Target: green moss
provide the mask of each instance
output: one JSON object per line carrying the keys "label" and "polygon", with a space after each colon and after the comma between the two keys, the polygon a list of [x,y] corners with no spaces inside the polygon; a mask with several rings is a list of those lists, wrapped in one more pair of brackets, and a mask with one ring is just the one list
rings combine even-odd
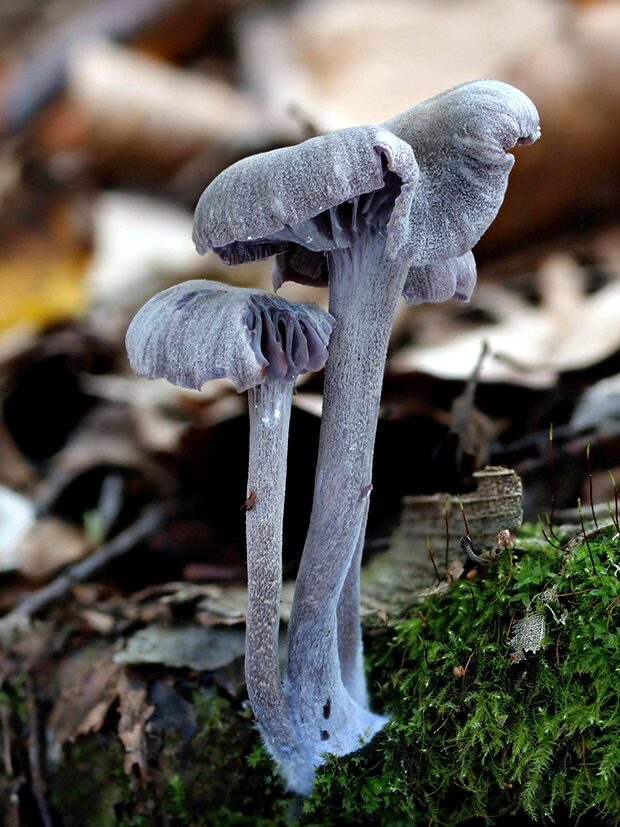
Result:
{"label": "green moss", "polygon": [[124,768],[125,752],[119,738],[112,732],[84,735],[64,747],[61,763],[50,782],[50,798],[53,809],[63,827],[140,827],[164,823],[174,827],[233,827],[237,824],[252,827],[276,827],[290,823],[288,813],[292,797],[285,795],[271,763],[261,747],[249,713],[237,709],[214,689],[195,690],[192,698],[196,721],[196,733],[185,741],[177,729],[158,727],[147,735],[147,758],[144,777],[126,776]]}
{"label": "green moss", "polygon": [[75,742],[65,745],[61,766],[54,776],[50,789],[51,808],[59,814],[59,822],[65,827],[114,827],[117,823],[116,812],[130,800],[130,783],[123,771],[124,750],[119,740],[99,734],[91,734],[78,738]]}
{"label": "green moss", "polygon": [[[177,729],[151,729],[147,742],[146,778],[127,778],[123,771],[124,749],[114,734],[85,736],[66,748],[61,768],[51,786],[57,811],[62,803],[63,827],[116,824],[125,827],[164,823],[174,827],[274,827],[290,825],[310,827],[407,827],[462,824],[469,820],[496,825],[503,815],[564,823],[592,813],[607,818],[609,824],[620,824],[620,552],[612,528],[567,551],[555,549],[535,535],[492,561],[472,580],[457,581],[444,595],[431,598],[393,628],[378,632],[367,651],[379,708],[392,709],[393,720],[373,742],[355,755],[329,761],[319,772],[313,795],[305,800],[303,813],[294,812],[295,799],[286,794],[261,744],[249,711],[212,688],[198,688],[191,697],[196,732],[185,741]],[[188,701],[186,678],[178,689]]]}
{"label": "green moss", "polygon": [[[378,705],[392,709],[394,719],[368,749],[348,759],[334,760],[319,773],[314,793],[305,803],[307,825],[358,824],[397,827],[401,825],[458,824],[474,816],[494,819],[503,814],[524,814],[537,819],[569,814],[573,819],[590,812],[607,816],[611,823],[620,823],[620,577],[620,556],[612,528],[567,553],[533,539],[522,550],[506,551],[472,581],[457,581],[446,595],[432,598],[397,625],[391,640],[379,639],[371,650],[372,669],[378,683]],[[519,649],[515,634],[524,615],[534,629],[542,616],[546,634],[534,651]]]}
{"label": "green moss", "polygon": [[194,693],[193,703],[197,716],[198,731],[189,744],[168,751],[169,759],[165,767],[165,776],[168,780],[167,809],[172,825],[194,827],[248,825],[255,827],[268,827],[287,824],[290,798],[286,797],[272,765],[260,746],[258,734],[251,725],[251,719],[247,713],[233,709],[229,702],[212,689],[203,689]]}

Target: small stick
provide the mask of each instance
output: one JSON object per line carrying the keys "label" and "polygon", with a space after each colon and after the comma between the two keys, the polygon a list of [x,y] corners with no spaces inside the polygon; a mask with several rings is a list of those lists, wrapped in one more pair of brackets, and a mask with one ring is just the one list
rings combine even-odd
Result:
{"label": "small stick", "polygon": [[8,625],[19,617],[31,617],[50,604],[66,596],[76,584],[82,583],[113,560],[121,556],[162,525],[172,512],[170,507],[161,505],[147,510],[130,526],[119,534],[109,542],[103,545],[85,559],[68,569],[47,585],[28,596],[0,621],[2,625]]}
{"label": "small stick", "polygon": [[515,609],[512,614],[511,617],[506,635],[506,640],[509,640],[510,636],[510,634],[516,613],[517,610]]}
{"label": "small stick", "polygon": [[26,701],[28,712],[28,751],[32,793],[35,800],[43,827],[53,827],[52,821],[46,800],[42,770],[41,770],[38,717],[33,688],[28,680],[26,691]]}
{"label": "small stick", "polygon": [[441,581],[431,548],[430,537],[431,536],[427,535],[427,544],[428,554],[433,566],[436,577],[439,584]]}
{"label": "small stick", "polygon": [[596,530],[599,528],[597,519],[595,513],[593,498],[593,490],[592,477],[590,457],[591,443],[592,442],[588,442],[586,449],[587,470],[589,485],[589,494],[591,511]]}

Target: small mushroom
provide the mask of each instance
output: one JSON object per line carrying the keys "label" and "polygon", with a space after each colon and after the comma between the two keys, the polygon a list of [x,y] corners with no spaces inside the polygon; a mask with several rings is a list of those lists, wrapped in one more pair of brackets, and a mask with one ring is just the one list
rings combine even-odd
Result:
{"label": "small mushroom", "polygon": [[[356,750],[383,726],[388,718],[369,712],[363,669],[359,612],[359,568],[371,482],[372,460],[384,368],[394,314],[401,293],[410,304],[454,298],[468,300],[475,283],[475,265],[471,249],[494,218],[502,202],[514,158],[506,152],[515,145],[534,142],[539,134],[537,111],[529,99],[513,87],[494,81],[475,81],[450,90],[379,126],[355,127],[242,160],[220,174],[204,192],[196,209],[194,239],[199,253],[212,249],[228,264],[237,264],[275,254],[274,285],[290,279],[306,283],[330,284],[330,312],[336,321],[325,371],[324,402],[312,514],[298,576],[289,630],[289,657],[284,690],[306,751],[317,765],[326,751],[340,755]],[[329,723],[326,727],[323,712],[329,700]]]}
{"label": "small mushroom", "polygon": [[284,769],[292,789],[306,788],[312,784],[312,766],[303,750],[282,689],[278,658],[278,646],[282,573],[281,552],[289,419],[295,379],[301,374],[323,368],[334,319],[312,303],[292,303],[266,292],[226,286],[215,282],[194,280],[173,287],[154,296],[137,314],[127,332],[127,349],[132,366],[138,375],[154,379],[163,377],[178,386],[199,389],[208,379],[227,376],[240,392],[248,390],[250,441],[246,510],[248,589],[245,672],[249,697],[262,737],[271,755]]}

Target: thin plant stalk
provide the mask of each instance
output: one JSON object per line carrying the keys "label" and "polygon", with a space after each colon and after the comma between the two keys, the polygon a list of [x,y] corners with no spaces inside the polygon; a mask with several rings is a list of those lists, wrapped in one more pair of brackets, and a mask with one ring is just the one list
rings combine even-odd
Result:
{"label": "thin plant stalk", "polygon": [[445,564],[446,576],[449,571],[449,557],[450,539],[449,520],[450,502],[450,498],[448,495],[445,499],[445,530],[446,536],[445,559]]}
{"label": "thin plant stalk", "polygon": [[467,521],[465,509],[463,501],[460,495],[457,495],[460,508],[465,529],[465,534],[469,538],[472,551],[475,553],[475,548],[472,540]]}
{"label": "thin plant stalk", "polygon": [[606,503],[610,517],[615,528],[619,535],[620,533],[620,527],[616,519],[616,516],[613,511],[609,500],[607,500]]}
{"label": "thin plant stalk", "polygon": [[550,467],[552,491],[551,500],[550,525],[552,524],[554,519],[556,504],[556,499],[557,489],[555,471],[554,443],[553,430],[553,425],[551,422],[549,429],[549,445]]}
{"label": "thin plant stalk", "polygon": [[614,475],[610,469],[609,473],[613,486],[614,490],[615,512],[615,524],[617,527],[620,523],[619,514],[619,494],[618,489]]}
{"label": "thin plant stalk", "polygon": [[427,535],[427,545],[428,555],[432,564],[435,574],[438,583],[442,582],[441,581],[432,551],[430,539],[430,535]]}
{"label": "thin plant stalk", "polygon": [[589,441],[586,448],[587,474],[588,476],[590,507],[596,530],[599,528],[594,508],[592,476],[590,456],[591,447],[591,443]]}
{"label": "thin plant stalk", "polygon": [[549,430],[549,443],[550,469],[552,490],[551,503],[551,511],[547,518],[547,522],[550,536],[561,546],[561,542],[554,532],[553,525],[555,515],[557,496],[557,482],[555,468],[554,441],[553,426],[551,422]]}
{"label": "thin plant stalk", "polygon": [[[540,516],[538,518],[539,522],[539,526],[542,534],[546,542],[553,548],[559,550],[563,547],[560,542],[555,536],[551,528],[550,517],[547,513],[545,516],[549,530],[549,534],[546,533],[543,526],[543,522]],[[552,542],[552,536],[555,539]]]}
{"label": "thin plant stalk", "polygon": [[578,499],[578,507],[580,522],[584,538],[589,554],[593,569],[594,576],[598,576],[592,552],[588,539],[583,518],[582,509],[581,499]]}

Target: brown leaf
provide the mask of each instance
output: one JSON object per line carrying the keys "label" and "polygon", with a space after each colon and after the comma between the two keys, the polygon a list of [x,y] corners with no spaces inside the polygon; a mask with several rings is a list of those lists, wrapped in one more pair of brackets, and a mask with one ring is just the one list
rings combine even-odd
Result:
{"label": "brown leaf", "polygon": [[116,648],[103,641],[97,641],[75,652],[61,662],[57,672],[58,694],[48,721],[48,729],[57,744],[61,745],[81,734],[99,731],[111,706],[119,694],[118,683],[124,668],[113,660]]}
{"label": "brown leaf", "polygon": [[16,552],[22,573],[32,580],[43,580],[63,566],[83,558],[88,552],[90,548],[81,529],[56,517],[48,517],[39,521],[31,528],[18,545]]}
{"label": "brown leaf", "polygon": [[129,678],[124,671],[120,676],[118,682],[118,688],[120,699],[120,719],[118,727],[118,735],[125,748],[126,754],[124,765],[125,772],[130,775],[134,766],[138,766],[141,778],[146,779],[146,745],[145,726],[154,711],[154,706],[147,704],[147,688],[144,682],[136,678]]}

